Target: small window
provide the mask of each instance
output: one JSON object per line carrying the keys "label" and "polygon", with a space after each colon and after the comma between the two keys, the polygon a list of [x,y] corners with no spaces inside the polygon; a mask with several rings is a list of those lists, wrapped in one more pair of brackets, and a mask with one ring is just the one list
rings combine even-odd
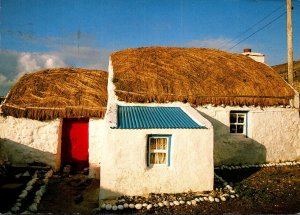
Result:
{"label": "small window", "polygon": [[247,112],[239,112],[233,111],[231,112],[230,113],[230,133],[234,133],[247,135]]}
{"label": "small window", "polygon": [[168,166],[170,165],[170,145],[171,135],[149,135],[148,140],[148,149],[147,160],[148,166],[157,166],[161,165]]}

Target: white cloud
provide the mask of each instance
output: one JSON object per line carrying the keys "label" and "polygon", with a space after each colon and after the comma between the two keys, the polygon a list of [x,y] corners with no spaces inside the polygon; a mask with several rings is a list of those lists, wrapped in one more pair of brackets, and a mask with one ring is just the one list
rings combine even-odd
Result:
{"label": "white cloud", "polygon": [[0,51],[0,96],[6,94],[11,86],[24,74],[48,68],[71,67],[76,67],[107,70],[110,52],[104,49],[99,49],[87,46],[61,46],[51,52],[39,53],[24,52],[20,52],[5,50]]}
{"label": "white cloud", "polygon": [[56,54],[40,53],[18,52],[14,51],[0,51],[0,61],[1,65],[0,74],[0,95],[6,95],[9,89],[20,77],[26,73],[34,72],[35,71],[46,68],[50,68],[65,67],[66,65],[63,59],[59,58],[61,57]]}
{"label": "white cloud", "polygon": [[18,78],[24,74],[27,73],[39,70],[46,68],[54,68],[65,67],[66,65],[64,61],[56,54],[51,54],[35,53],[31,53],[27,52],[29,53],[20,53],[18,57],[18,66],[17,64],[18,76],[15,78]]}

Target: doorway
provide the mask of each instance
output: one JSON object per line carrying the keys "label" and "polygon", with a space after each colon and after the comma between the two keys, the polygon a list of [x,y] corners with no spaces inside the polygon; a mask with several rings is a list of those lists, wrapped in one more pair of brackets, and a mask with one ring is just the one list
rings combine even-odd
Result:
{"label": "doorway", "polygon": [[68,164],[72,166],[72,170],[80,171],[89,166],[88,157],[89,159],[88,148],[88,129],[89,119],[63,119],[62,138],[62,144],[61,153],[62,157],[61,161],[63,166],[68,165]]}

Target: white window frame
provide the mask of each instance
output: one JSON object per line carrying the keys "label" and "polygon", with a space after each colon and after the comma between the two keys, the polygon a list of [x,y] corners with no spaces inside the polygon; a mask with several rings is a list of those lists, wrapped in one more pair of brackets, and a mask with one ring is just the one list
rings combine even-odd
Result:
{"label": "white window frame", "polygon": [[[230,125],[229,127],[229,132],[234,135],[245,135],[247,138],[248,132],[248,112],[244,111],[230,111],[229,120]],[[238,125],[242,125],[243,127],[243,133],[238,133],[236,129],[236,132],[232,132],[230,128],[231,126],[231,125],[235,125],[236,127],[237,128]],[[242,115],[243,117],[244,115],[244,122],[242,123],[238,122],[238,117]],[[236,122],[231,122],[231,115],[234,115],[232,114],[236,115]]]}
{"label": "white window frame", "polygon": [[[148,135],[147,149],[147,165],[150,167],[158,166],[156,167],[163,166],[170,166],[170,153],[171,135]],[[152,151],[150,147],[151,139],[166,139],[167,141],[166,145],[166,149],[152,149]],[[157,164],[153,163],[150,162],[151,154],[154,153],[165,153],[166,155],[165,163],[161,164]]]}

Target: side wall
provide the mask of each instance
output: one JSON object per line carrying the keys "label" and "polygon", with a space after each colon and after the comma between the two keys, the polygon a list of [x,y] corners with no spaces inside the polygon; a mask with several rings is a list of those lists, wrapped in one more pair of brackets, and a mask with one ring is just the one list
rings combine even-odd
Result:
{"label": "side wall", "polygon": [[[244,107],[216,107],[209,106],[205,107],[198,107],[197,110],[214,125],[214,159],[215,165],[249,163],[270,162],[274,162],[299,159],[300,153],[300,132],[299,113],[297,109],[289,108],[280,108],[273,107],[266,108]],[[248,138],[243,135],[230,134],[229,129],[230,124],[229,115],[231,110],[235,110],[248,111]]]}
{"label": "side wall", "polygon": [[[213,127],[207,129],[114,129],[108,129],[108,138],[101,151],[100,199],[105,199],[123,195],[146,195],[152,192],[159,193],[173,193],[180,192],[213,190],[213,143]],[[170,157],[171,155],[170,166],[158,167],[147,167],[147,138],[149,134],[172,134]]]}
{"label": "side wall", "polygon": [[102,147],[101,147],[106,140],[107,134],[107,132],[105,128],[105,123],[104,119],[90,119],[89,122],[89,177],[100,179],[100,159],[101,153],[99,153],[103,150]]}
{"label": "side wall", "polygon": [[58,145],[59,139],[58,137],[60,121],[58,119],[45,122],[34,120],[22,118],[15,118],[10,116],[6,117],[0,116],[0,152],[1,156],[5,156],[10,162],[15,163],[30,163],[35,161],[38,162],[46,163],[56,169],[58,168],[57,156],[58,150]]}

